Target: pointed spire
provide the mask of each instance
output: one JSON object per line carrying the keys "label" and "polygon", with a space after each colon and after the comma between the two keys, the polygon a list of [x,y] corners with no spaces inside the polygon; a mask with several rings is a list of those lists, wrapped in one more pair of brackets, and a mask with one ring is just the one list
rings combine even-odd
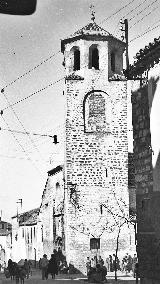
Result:
{"label": "pointed spire", "polygon": [[90,6],[91,15],[91,19],[94,23],[95,19],[95,14],[94,5],[92,3]]}

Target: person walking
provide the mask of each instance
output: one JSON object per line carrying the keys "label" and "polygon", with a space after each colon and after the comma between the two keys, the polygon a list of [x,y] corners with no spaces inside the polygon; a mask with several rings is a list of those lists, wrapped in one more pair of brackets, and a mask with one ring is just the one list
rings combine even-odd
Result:
{"label": "person walking", "polygon": [[29,261],[28,263],[27,259],[25,259],[23,267],[26,272],[26,277],[28,280],[29,276]]}
{"label": "person walking", "polygon": [[46,253],[45,255],[44,253],[43,258],[42,257],[40,261],[40,265],[42,272],[42,280],[48,279],[48,273],[47,273],[49,261],[48,261]]}
{"label": "person walking", "polygon": [[49,261],[47,273],[50,274],[51,274],[53,280],[54,278],[55,280],[55,275],[58,275],[58,267],[56,258],[55,254],[51,254],[51,257]]}
{"label": "person walking", "polygon": [[88,274],[91,268],[91,262],[89,257],[87,257],[86,265],[87,273],[87,277],[88,275]]}

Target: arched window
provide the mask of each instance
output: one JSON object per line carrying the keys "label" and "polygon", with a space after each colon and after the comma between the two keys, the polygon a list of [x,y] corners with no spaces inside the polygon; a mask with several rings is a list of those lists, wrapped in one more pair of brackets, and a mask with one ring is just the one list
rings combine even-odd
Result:
{"label": "arched window", "polygon": [[58,181],[56,184],[56,189],[57,191],[60,187],[60,185]]}
{"label": "arched window", "polygon": [[93,66],[97,71],[99,68],[99,52],[97,46],[98,45],[92,45],[91,47],[90,45],[89,52],[89,69],[92,69]]}
{"label": "arched window", "polygon": [[84,112],[85,128],[85,132],[106,132],[107,127],[106,118],[106,104],[104,96],[100,91],[94,91],[87,95],[84,101]]}
{"label": "arched window", "polygon": [[74,51],[74,69],[73,67],[74,71],[79,70],[80,70],[80,52],[78,48],[77,47]]}
{"label": "arched window", "polygon": [[112,52],[111,55],[111,71],[114,72],[115,72],[115,52]]}

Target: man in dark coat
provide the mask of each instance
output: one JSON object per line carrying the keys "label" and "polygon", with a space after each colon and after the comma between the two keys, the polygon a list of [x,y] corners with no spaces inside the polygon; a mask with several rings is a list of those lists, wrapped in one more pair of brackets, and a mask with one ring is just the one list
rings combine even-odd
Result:
{"label": "man in dark coat", "polygon": [[52,254],[51,257],[50,261],[49,259],[48,270],[48,274],[51,274],[52,275],[52,279],[56,277],[54,276],[58,274],[58,267],[56,258],[55,254]]}

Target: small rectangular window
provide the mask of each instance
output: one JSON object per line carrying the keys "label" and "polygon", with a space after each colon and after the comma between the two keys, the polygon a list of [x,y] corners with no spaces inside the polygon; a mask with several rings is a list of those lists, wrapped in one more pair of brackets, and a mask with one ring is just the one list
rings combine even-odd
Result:
{"label": "small rectangular window", "polygon": [[106,170],[106,177],[108,177],[107,167]]}
{"label": "small rectangular window", "polygon": [[94,249],[98,249],[96,250],[100,249],[100,238],[94,238],[90,239],[90,250]]}

